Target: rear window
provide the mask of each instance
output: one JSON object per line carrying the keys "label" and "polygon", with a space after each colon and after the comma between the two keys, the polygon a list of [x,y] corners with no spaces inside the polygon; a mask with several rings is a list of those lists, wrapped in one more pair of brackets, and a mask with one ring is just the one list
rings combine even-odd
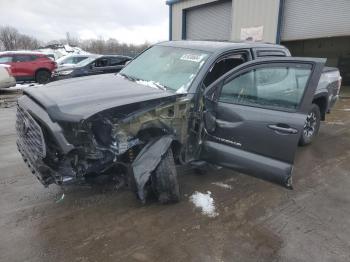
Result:
{"label": "rear window", "polygon": [[13,57],[11,56],[1,56],[0,59],[0,63],[11,63],[13,61]]}

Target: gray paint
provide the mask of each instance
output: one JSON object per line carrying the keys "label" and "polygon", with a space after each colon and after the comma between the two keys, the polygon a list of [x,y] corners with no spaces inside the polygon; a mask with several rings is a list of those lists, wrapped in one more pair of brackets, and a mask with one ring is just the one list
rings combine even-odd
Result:
{"label": "gray paint", "polygon": [[257,154],[245,151],[223,144],[211,141],[206,141],[203,146],[203,152],[204,158],[210,163],[219,163],[224,166],[231,168],[237,171],[245,173],[256,177],[283,185],[287,185],[288,181],[292,174],[292,165]]}
{"label": "gray paint", "polygon": [[282,33],[282,41],[283,41],[318,38],[350,35],[350,0],[344,0],[287,0],[285,2]]}
{"label": "gray paint", "polygon": [[120,76],[113,74],[102,75],[76,78],[54,82],[38,88],[29,88],[24,91],[24,94],[39,102],[42,107],[44,107],[52,119],[57,120],[67,120],[75,122],[88,118],[97,113],[111,108],[139,102],[144,101],[150,101],[158,99],[175,99],[177,95],[169,91],[152,88],[127,80]]}
{"label": "gray paint", "polygon": [[[285,58],[260,59],[246,63],[234,69],[216,81],[206,90],[205,99],[206,110],[205,114],[211,114],[210,121],[216,121],[216,129],[208,131],[208,136],[205,138],[204,149],[202,156],[205,160],[227,167],[290,187],[290,179],[295,154],[300,136],[303,131],[304,124],[320,77],[325,60],[323,59]],[[219,93],[223,82],[236,77],[241,74],[259,67],[269,67],[277,64],[281,64],[293,66],[312,65],[312,71],[304,94],[300,106],[294,111],[284,111],[237,104],[218,102],[217,97]],[[280,130],[276,130],[271,126],[279,126]]]}
{"label": "gray paint", "polygon": [[201,40],[205,39],[220,40],[226,40],[230,39],[231,34],[232,8],[232,1],[221,1],[211,4],[209,4],[186,10],[186,18],[185,22],[186,26],[186,39]]}

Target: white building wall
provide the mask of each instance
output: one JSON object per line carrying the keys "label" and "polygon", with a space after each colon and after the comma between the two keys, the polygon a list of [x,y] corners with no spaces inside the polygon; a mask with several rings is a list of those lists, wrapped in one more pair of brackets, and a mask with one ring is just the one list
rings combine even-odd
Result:
{"label": "white building wall", "polygon": [[262,41],[267,42],[275,43],[276,41],[278,20],[279,6],[280,0],[234,0],[233,10],[232,33],[231,40],[240,40],[241,33],[241,29],[244,28],[258,27],[263,26],[263,32]]}
{"label": "white building wall", "polygon": [[[278,18],[280,0],[232,0],[233,5],[232,6],[233,11],[231,40],[241,40],[241,28],[246,28],[263,26],[263,34],[262,41],[274,43],[276,41]],[[182,10],[192,7],[217,1],[214,0],[185,0],[172,5],[172,40],[180,40],[182,37]]]}

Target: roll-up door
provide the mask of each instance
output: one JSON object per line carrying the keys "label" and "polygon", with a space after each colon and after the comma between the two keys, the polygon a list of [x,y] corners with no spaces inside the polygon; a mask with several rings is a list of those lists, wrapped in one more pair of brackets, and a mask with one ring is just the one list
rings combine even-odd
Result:
{"label": "roll-up door", "polygon": [[207,39],[216,40],[228,40],[231,38],[232,16],[232,1],[217,1],[217,2],[201,6],[186,10],[186,39],[199,40]]}
{"label": "roll-up door", "polygon": [[350,35],[350,0],[285,0],[283,15],[282,32],[282,41],[329,37],[336,36],[343,36]]}

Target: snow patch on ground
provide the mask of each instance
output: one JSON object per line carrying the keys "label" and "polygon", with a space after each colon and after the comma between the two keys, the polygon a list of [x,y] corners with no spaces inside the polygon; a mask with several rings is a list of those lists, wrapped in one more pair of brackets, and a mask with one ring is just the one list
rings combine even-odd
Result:
{"label": "snow patch on ground", "polygon": [[232,188],[232,186],[228,184],[226,184],[222,182],[213,182],[212,184],[217,186],[223,188],[231,190]]}
{"label": "snow patch on ground", "polygon": [[206,215],[210,217],[215,217],[219,215],[216,211],[214,200],[211,196],[211,192],[207,190],[207,194],[201,193],[196,191],[195,193],[190,196],[190,200],[196,207],[201,209],[202,213],[202,214]]}
{"label": "snow patch on ground", "polygon": [[345,125],[345,123],[341,121],[329,121],[331,122],[326,122],[326,124],[331,125],[341,125],[341,126]]}
{"label": "snow patch on ground", "polygon": [[8,88],[0,88],[1,91],[10,92],[8,93],[13,92],[14,92],[18,91],[23,90],[29,87],[35,87],[42,86],[41,84],[33,83],[17,83],[16,86]]}
{"label": "snow patch on ground", "polygon": [[349,111],[350,113],[350,108],[347,108],[343,109],[340,110],[344,111]]}

